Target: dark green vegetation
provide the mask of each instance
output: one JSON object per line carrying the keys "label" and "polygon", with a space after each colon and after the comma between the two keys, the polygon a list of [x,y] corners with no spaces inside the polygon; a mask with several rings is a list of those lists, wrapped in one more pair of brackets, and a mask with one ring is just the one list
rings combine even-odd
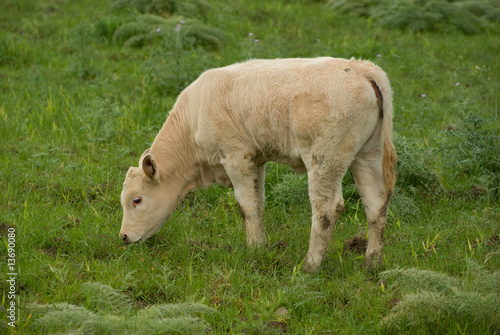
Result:
{"label": "dark green vegetation", "polygon": [[[16,228],[17,329],[7,327],[7,318],[0,312],[2,330],[28,334],[78,330],[82,333],[152,333],[185,319],[178,331],[191,332],[210,328],[214,333],[279,334],[361,334],[385,332],[472,334],[499,332],[500,326],[498,276],[500,269],[500,111],[500,37],[499,1],[398,1],[384,7],[385,1],[349,1],[213,1],[209,0],[33,1],[3,0],[0,12],[0,235],[6,239],[0,250],[2,306],[8,307],[7,232]],[[140,154],[149,147],[175,101],[176,95],[204,70],[252,58],[306,57],[323,56],[369,58],[387,71],[394,90],[396,145],[399,157],[397,190],[391,203],[386,236],[384,272],[370,273],[362,268],[364,253],[357,248],[368,229],[358,194],[349,175],[344,180],[345,211],[337,225],[328,255],[318,275],[306,275],[299,270],[307,249],[310,223],[306,176],[294,176],[286,166],[267,165],[267,197],[265,218],[269,244],[265,250],[249,251],[245,245],[244,227],[232,191],[216,186],[191,193],[157,235],[146,242],[124,247],[118,237],[121,219],[120,191],[128,166],[137,165]]]}

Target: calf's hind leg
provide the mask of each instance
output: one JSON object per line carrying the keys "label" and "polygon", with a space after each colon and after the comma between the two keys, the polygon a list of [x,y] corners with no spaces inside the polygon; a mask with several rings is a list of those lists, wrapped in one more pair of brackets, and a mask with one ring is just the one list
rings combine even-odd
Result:
{"label": "calf's hind leg", "polygon": [[373,269],[381,265],[382,261],[383,238],[386,221],[389,202],[393,192],[392,186],[388,189],[384,183],[382,165],[382,155],[381,150],[375,150],[372,152],[359,152],[351,165],[351,171],[353,175],[356,186],[360,193],[365,210],[369,228],[369,237],[365,260],[365,264],[369,269]]}
{"label": "calf's hind leg", "polygon": [[313,165],[308,172],[309,184],[309,194],[312,210],[312,222],[309,249],[305,259],[303,268],[306,272],[313,273],[317,272],[321,264],[330,243],[335,225],[344,209],[344,203],[342,195],[341,182],[344,175],[347,169],[340,166],[335,167],[328,171],[324,171],[321,166],[315,166]]}

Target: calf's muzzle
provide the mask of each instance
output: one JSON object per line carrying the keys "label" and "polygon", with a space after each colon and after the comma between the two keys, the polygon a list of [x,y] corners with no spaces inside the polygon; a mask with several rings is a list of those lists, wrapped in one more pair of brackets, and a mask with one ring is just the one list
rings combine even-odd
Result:
{"label": "calf's muzzle", "polygon": [[124,234],[120,233],[119,235],[120,239],[124,241],[127,244],[129,244],[133,242],[130,240],[129,239],[127,235],[128,234]]}

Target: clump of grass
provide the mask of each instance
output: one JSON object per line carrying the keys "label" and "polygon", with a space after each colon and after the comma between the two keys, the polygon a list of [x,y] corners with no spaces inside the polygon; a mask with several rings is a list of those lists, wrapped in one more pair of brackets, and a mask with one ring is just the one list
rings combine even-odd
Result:
{"label": "clump of grass", "polygon": [[148,43],[157,46],[153,56],[147,62],[149,69],[152,86],[154,90],[163,95],[177,95],[187,86],[196,79],[199,74],[208,68],[214,67],[214,55],[206,51],[214,51],[222,46],[224,39],[224,33],[219,29],[207,26],[196,19],[190,19],[179,16],[173,16],[166,19],[152,14],[146,14],[138,17],[135,21],[124,24],[115,31],[113,38],[117,43],[132,47],[141,47]]}
{"label": "clump of grass", "polygon": [[177,14],[191,16],[206,16],[208,11],[213,8],[209,2],[202,0],[126,0],[115,0],[112,7],[116,9],[129,8],[133,8],[142,13],[154,14],[163,16],[167,16]]}
{"label": "clump of grass", "polygon": [[114,334],[118,333],[125,334],[146,334],[176,332],[190,334],[196,334],[208,331],[210,327],[207,322],[200,318],[199,315],[213,313],[214,310],[200,303],[190,304],[170,304],[154,305],[138,311],[134,310],[131,299],[125,294],[118,292],[109,286],[98,283],[87,283],[82,286],[82,295],[86,302],[86,307],[77,306],[67,303],[45,304],[31,304],[26,307],[33,313],[33,320],[27,328],[34,333],[53,333],[62,331],[74,334]]}
{"label": "clump of grass", "polygon": [[486,193],[490,195],[491,199],[495,201],[499,199],[500,179],[500,135],[498,132],[498,118],[490,119],[484,118],[479,115],[470,115],[463,120],[459,122],[455,128],[450,128],[444,132],[446,139],[446,144],[443,148],[445,166],[449,171],[450,174],[454,174],[455,179],[465,179],[467,183],[466,188],[475,190],[475,199],[481,193]]}
{"label": "clump of grass", "polygon": [[192,43],[187,45],[201,46],[205,49],[212,50],[216,50],[222,46],[224,39],[224,33],[217,28],[208,26],[196,19],[184,18],[180,16],[173,16],[166,18],[150,14],[146,14],[137,17],[135,21],[127,23],[119,27],[115,32],[113,36],[114,40],[125,46],[136,47],[141,47],[146,44],[164,40],[172,39],[173,36],[182,30],[182,37],[185,39],[191,39]]}
{"label": "clump of grass", "polygon": [[414,195],[424,192],[431,195],[439,194],[442,190],[441,179],[436,166],[436,156],[433,148],[423,148],[417,145],[415,141],[407,139],[403,136],[395,134],[395,145],[398,155],[397,178],[397,185],[401,191]]}
{"label": "clump of grass", "polygon": [[206,50],[210,40],[214,42],[213,46],[219,45],[220,40],[216,37],[210,35],[210,31],[201,26],[194,30],[190,23],[198,22],[194,20],[185,20],[177,18],[175,27],[169,27],[167,31],[162,32],[162,28],[157,28],[154,34],[159,34],[162,38],[157,45],[152,57],[148,60],[147,64],[150,74],[151,82],[155,90],[163,95],[177,95],[200,75],[204,70],[216,66],[215,55]]}
{"label": "clump of grass", "polygon": [[133,8],[141,13],[153,13],[161,15],[164,14],[173,14],[177,6],[177,2],[174,0],[115,0],[112,4],[112,8],[115,9]]}
{"label": "clump of grass", "polygon": [[111,17],[106,17],[100,18],[95,22],[94,27],[94,33],[97,38],[108,43],[113,41],[113,36],[116,30],[125,23],[122,18],[110,16]]}
{"label": "clump of grass", "polygon": [[395,190],[394,195],[392,196],[389,208],[390,210],[390,216],[394,217],[401,221],[410,222],[416,219],[420,213],[420,208],[417,203],[417,199],[418,199],[415,195],[400,189],[398,186]]}
{"label": "clump of grass", "polygon": [[88,24],[82,24],[75,27],[69,31],[71,37],[64,47],[65,51],[70,55],[70,61],[67,68],[67,72],[70,77],[86,81],[95,79],[102,73],[101,70],[95,61],[95,51],[91,44],[95,43],[100,37],[95,28]]}
{"label": "clump of grass", "polygon": [[[413,219],[421,212],[415,198],[422,194],[431,195],[440,194],[442,187],[438,171],[432,168],[435,158],[433,152],[426,149],[420,149],[414,142],[409,142],[403,137],[398,137],[396,144],[398,148],[398,154],[401,158],[398,168],[399,179],[398,184],[390,205],[391,215],[402,221],[408,221]],[[295,207],[302,207],[309,208],[308,186],[307,175],[300,175],[289,172],[284,172],[274,185],[270,185],[267,195],[268,202],[273,206],[280,207],[284,212],[288,212]],[[352,175],[349,170],[344,177],[342,185],[345,203],[356,207],[361,198],[354,182]],[[269,179],[273,179],[273,176],[268,174]]]}
{"label": "clump of grass", "polygon": [[84,294],[86,308],[96,312],[102,311],[107,312],[120,312],[132,310],[132,300],[126,295],[113,289],[112,287],[96,282],[87,282],[82,285],[82,290]]}
{"label": "clump of grass", "polygon": [[95,101],[85,102],[82,106],[83,113],[81,118],[85,125],[91,129],[86,129],[88,139],[94,143],[100,143],[108,141],[111,137],[116,136],[117,132],[116,130],[117,120],[120,115],[120,111],[118,105],[109,99],[96,99]]}
{"label": "clump of grass", "polygon": [[396,1],[378,0],[371,0],[356,2],[348,0],[342,0],[340,1],[330,1],[329,6],[344,13],[352,13],[356,15],[369,17],[388,27],[414,31],[428,31],[446,29],[451,27],[467,34],[475,34],[480,32],[488,22],[498,22],[500,19],[500,3],[497,1],[486,0],[475,2],[468,1],[424,0],[400,0]]}
{"label": "clump of grass", "polygon": [[12,44],[12,39],[8,36],[3,34],[0,38],[0,65],[2,65],[14,62],[15,58],[15,52],[14,48]]}
{"label": "clump of grass", "polygon": [[468,333],[481,333],[486,330],[493,331],[497,330],[500,325],[500,270],[492,273],[469,260],[467,275],[464,280],[449,275],[428,270],[413,269],[405,269],[391,270],[381,273],[381,277],[403,292],[403,297],[391,311],[382,321],[380,325],[383,331],[388,333],[415,332],[426,332],[433,333],[455,329]]}
{"label": "clump of grass", "polygon": [[0,66],[9,65],[9,66],[16,65],[21,65],[26,63],[30,61],[32,57],[32,51],[27,43],[23,43],[17,35],[13,34],[1,33],[0,36]]}
{"label": "clump of grass", "polygon": [[300,206],[309,206],[308,190],[307,175],[299,175],[290,173],[288,174],[284,174],[281,181],[274,186],[271,191],[269,197],[272,204],[282,208],[285,212],[293,207]]}

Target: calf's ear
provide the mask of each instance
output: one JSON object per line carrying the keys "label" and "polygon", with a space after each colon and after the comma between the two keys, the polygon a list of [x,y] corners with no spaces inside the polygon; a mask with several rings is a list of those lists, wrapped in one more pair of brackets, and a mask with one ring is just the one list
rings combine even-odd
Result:
{"label": "calf's ear", "polygon": [[145,156],[149,153],[150,149],[151,148],[149,148],[145,150],[141,156],[139,160],[139,166],[142,166],[142,162]]}
{"label": "calf's ear", "polygon": [[156,162],[155,157],[151,154],[147,153],[149,154],[144,155],[142,159],[142,168],[145,174],[152,182],[157,183],[159,182],[159,173]]}

